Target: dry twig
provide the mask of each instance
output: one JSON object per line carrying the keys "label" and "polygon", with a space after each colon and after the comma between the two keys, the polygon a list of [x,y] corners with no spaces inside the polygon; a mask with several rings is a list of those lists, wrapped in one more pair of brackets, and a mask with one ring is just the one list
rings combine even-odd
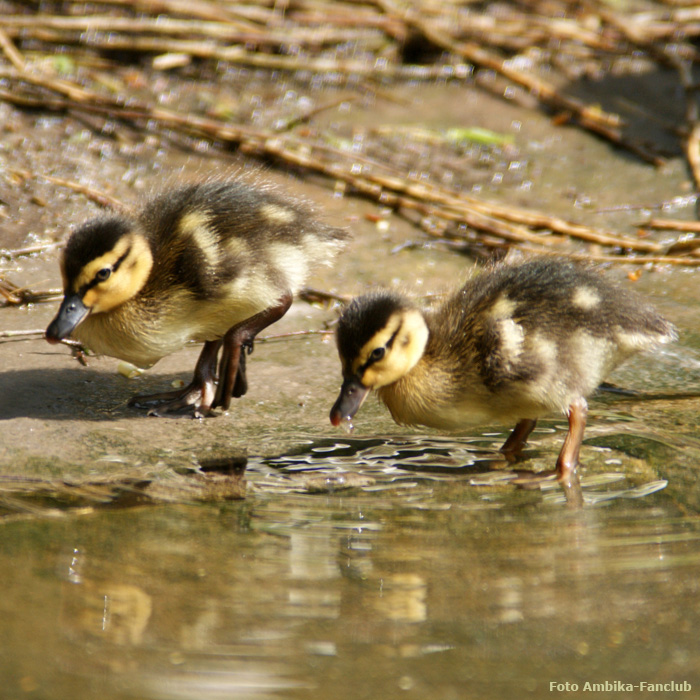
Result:
{"label": "dry twig", "polygon": [[[254,3],[221,4],[207,0],[106,0],[101,7],[110,7],[101,15],[15,14],[0,18],[0,48],[9,65],[0,69],[6,87],[0,90],[0,99],[22,107],[94,115],[131,124],[137,128],[152,128],[237,147],[243,152],[323,174],[351,190],[420,220],[416,223],[430,236],[469,241],[494,249],[509,245],[534,246],[539,252],[560,251],[567,238],[610,249],[616,254],[633,252],[640,261],[681,264],[687,253],[689,265],[697,250],[684,237],[662,244],[592,227],[516,207],[482,201],[448,189],[415,181],[390,164],[330,146],[294,127],[355,96],[350,94],[278,121],[274,128],[262,128],[172,109],[130,94],[115,95],[45,71],[29,52],[22,53],[24,41],[81,48],[83,58],[91,51],[114,52],[124,49],[142,55],[170,53],[251,66],[385,80],[409,76],[416,80],[438,75],[469,77],[463,61],[492,72],[530,92],[541,102],[584,127],[656,164],[660,156],[623,137],[621,117],[563,93],[536,73],[536,67],[521,68],[514,58],[536,44],[545,52],[550,44],[588,59],[627,54],[630,45],[643,49],[652,59],[676,68],[686,92],[686,155],[696,181],[700,184],[700,132],[690,65],[698,60],[698,52],[684,37],[700,36],[700,15],[694,7],[621,15],[596,2],[583,2],[577,9],[564,0],[500,8],[498,16],[480,6],[424,1],[407,5],[390,0],[374,0],[360,6],[349,1],[300,0],[282,11],[279,6]],[[417,37],[448,54],[445,62],[405,64],[401,57],[406,42]],[[78,183],[45,176],[49,181],[85,194],[103,206],[124,207],[117,199]]]}
{"label": "dry twig", "polygon": [[4,297],[5,301],[5,306],[16,306],[28,304],[41,303],[50,301],[54,301],[62,297],[63,291],[59,290],[33,291],[25,288],[21,288],[2,276],[0,276],[0,296]]}
{"label": "dry twig", "polygon": [[691,221],[668,219],[653,218],[641,225],[645,228],[686,232],[700,233],[700,222],[696,221]]}

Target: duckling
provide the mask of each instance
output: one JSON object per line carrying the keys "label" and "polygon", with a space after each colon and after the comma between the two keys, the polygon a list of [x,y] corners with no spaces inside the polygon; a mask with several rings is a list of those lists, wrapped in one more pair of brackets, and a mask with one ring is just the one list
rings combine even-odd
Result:
{"label": "duckling", "polygon": [[509,461],[515,461],[520,455],[539,417],[559,411],[568,416],[569,429],[555,467],[560,483],[569,484],[577,466],[587,415],[587,398],[600,384],[607,374],[633,353],[677,339],[676,329],[639,296],[612,283],[591,269],[564,260],[535,258],[519,264],[501,263],[481,273],[435,308],[422,310],[401,294],[381,290],[354,299],[340,316],[336,336],[343,376],[342,388],[329,416],[334,426],[353,417],[371,390],[375,389],[397,423],[456,431],[470,425],[514,422],[516,426],[500,450]]}
{"label": "duckling", "polygon": [[[251,352],[256,334],[285,315],[313,264],[329,263],[348,237],[346,232],[315,220],[304,205],[275,193],[270,189],[232,180],[186,185],[152,199],[134,216],[115,215],[87,221],[70,236],[63,253],[61,264],[65,295],[56,316],[46,330],[46,339],[53,344],[70,335],[98,354],[106,354],[146,369],[191,341],[204,342],[191,383],[181,390],[132,397],[130,405],[156,403],[150,414],[157,415],[193,406],[195,417],[207,416],[213,407],[229,408],[231,399],[247,393],[246,354]],[[217,373],[218,353],[222,351]]]}

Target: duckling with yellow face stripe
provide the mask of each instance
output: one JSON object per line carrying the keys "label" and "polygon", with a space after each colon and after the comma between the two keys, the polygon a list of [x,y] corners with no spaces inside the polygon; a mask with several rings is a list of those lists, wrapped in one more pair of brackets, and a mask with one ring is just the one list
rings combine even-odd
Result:
{"label": "duckling with yellow face stripe", "polygon": [[[251,351],[255,335],[285,314],[313,265],[330,262],[347,237],[345,232],[314,220],[305,206],[265,189],[234,181],[188,185],[152,199],[136,217],[112,216],[89,221],[70,235],[61,263],[65,297],[45,336],[50,343],[72,336],[98,354],[107,354],[146,368],[190,341],[205,342],[191,383],[182,390],[132,398],[132,403],[158,403],[153,415],[193,406],[196,415],[207,415],[213,407],[229,408],[231,397],[246,393],[245,350]],[[221,361],[217,371],[218,352],[223,346]]]}
{"label": "duckling with yellow face stripe", "polygon": [[539,417],[558,411],[567,414],[570,426],[556,465],[560,480],[567,481],[576,468],[587,415],[586,399],[613,369],[633,353],[675,340],[677,331],[641,298],[609,282],[592,270],[556,259],[535,259],[518,265],[500,264],[478,275],[437,308],[421,310],[399,293],[379,291],[354,299],[340,317],[337,332],[337,344],[342,366],[343,385],[329,417],[334,426],[352,418],[373,388],[398,423],[451,430],[493,422],[516,422],[516,426],[501,450],[510,460],[519,456]]}

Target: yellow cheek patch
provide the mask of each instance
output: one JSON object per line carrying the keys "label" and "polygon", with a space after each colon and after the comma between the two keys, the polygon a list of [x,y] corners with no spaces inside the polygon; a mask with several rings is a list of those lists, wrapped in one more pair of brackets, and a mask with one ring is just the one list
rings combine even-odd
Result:
{"label": "yellow cheek patch", "polygon": [[[360,378],[365,387],[378,388],[396,382],[413,369],[423,355],[429,334],[423,315],[418,309],[412,309],[394,314],[387,323],[362,349],[358,359],[353,364],[353,373],[358,374],[362,366],[366,364],[372,351],[378,347],[386,347],[386,353],[382,359],[370,364],[364,371]],[[391,341],[391,347],[387,346]]]}
{"label": "yellow cheek patch", "polygon": [[112,249],[106,253],[88,262],[83,268],[75,280],[73,285],[74,287],[73,291],[77,292],[83,287],[93,282],[97,273],[104,268],[112,269],[132,246],[135,236],[130,235],[120,238]]}
{"label": "yellow cheek patch", "polygon": [[357,373],[361,367],[367,363],[372,352],[379,347],[385,347],[399,330],[403,324],[405,314],[403,312],[393,314],[389,319],[385,326],[376,333],[361,349],[358,355],[352,363],[353,373]]}
{"label": "yellow cheek patch", "polygon": [[[134,234],[120,239],[112,250],[86,264],[74,284],[74,291],[79,292],[81,288],[89,287],[83,296],[82,302],[95,313],[108,311],[130,299],[138,293],[147,281],[153,262],[151,251],[145,239],[141,235]],[[104,282],[94,283],[97,272],[106,268],[114,271]]]}
{"label": "yellow cheek patch", "polygon": [[87,291],[83,297],[82,300],[85,305],[86,306],[91,309],[97,304],[100,295],[98,290],[96,288],[92,288]]}
{"label": "yellow cheek patch", "polygon": [[380,363],[376,363],[365,370],[361,378],[363,386],[375,388],[381,385],[380,382],[382,373]]}

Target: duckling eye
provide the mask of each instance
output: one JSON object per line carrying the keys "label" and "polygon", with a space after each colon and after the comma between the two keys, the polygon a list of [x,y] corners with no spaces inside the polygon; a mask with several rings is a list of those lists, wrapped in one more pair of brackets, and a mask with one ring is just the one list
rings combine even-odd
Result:
{"label": "duckling eye", "polygon": [[372,351],[370,355],[370,359],[374,362],[381,360],[385,354],[385,347],[377,347]]}
{"label": "duckling eye", "polygon": [[102,282],[108,279],[112,272],[111,268],[105,267],[107,268],[103,268],[96,273],[95,278],[98,282]]}

